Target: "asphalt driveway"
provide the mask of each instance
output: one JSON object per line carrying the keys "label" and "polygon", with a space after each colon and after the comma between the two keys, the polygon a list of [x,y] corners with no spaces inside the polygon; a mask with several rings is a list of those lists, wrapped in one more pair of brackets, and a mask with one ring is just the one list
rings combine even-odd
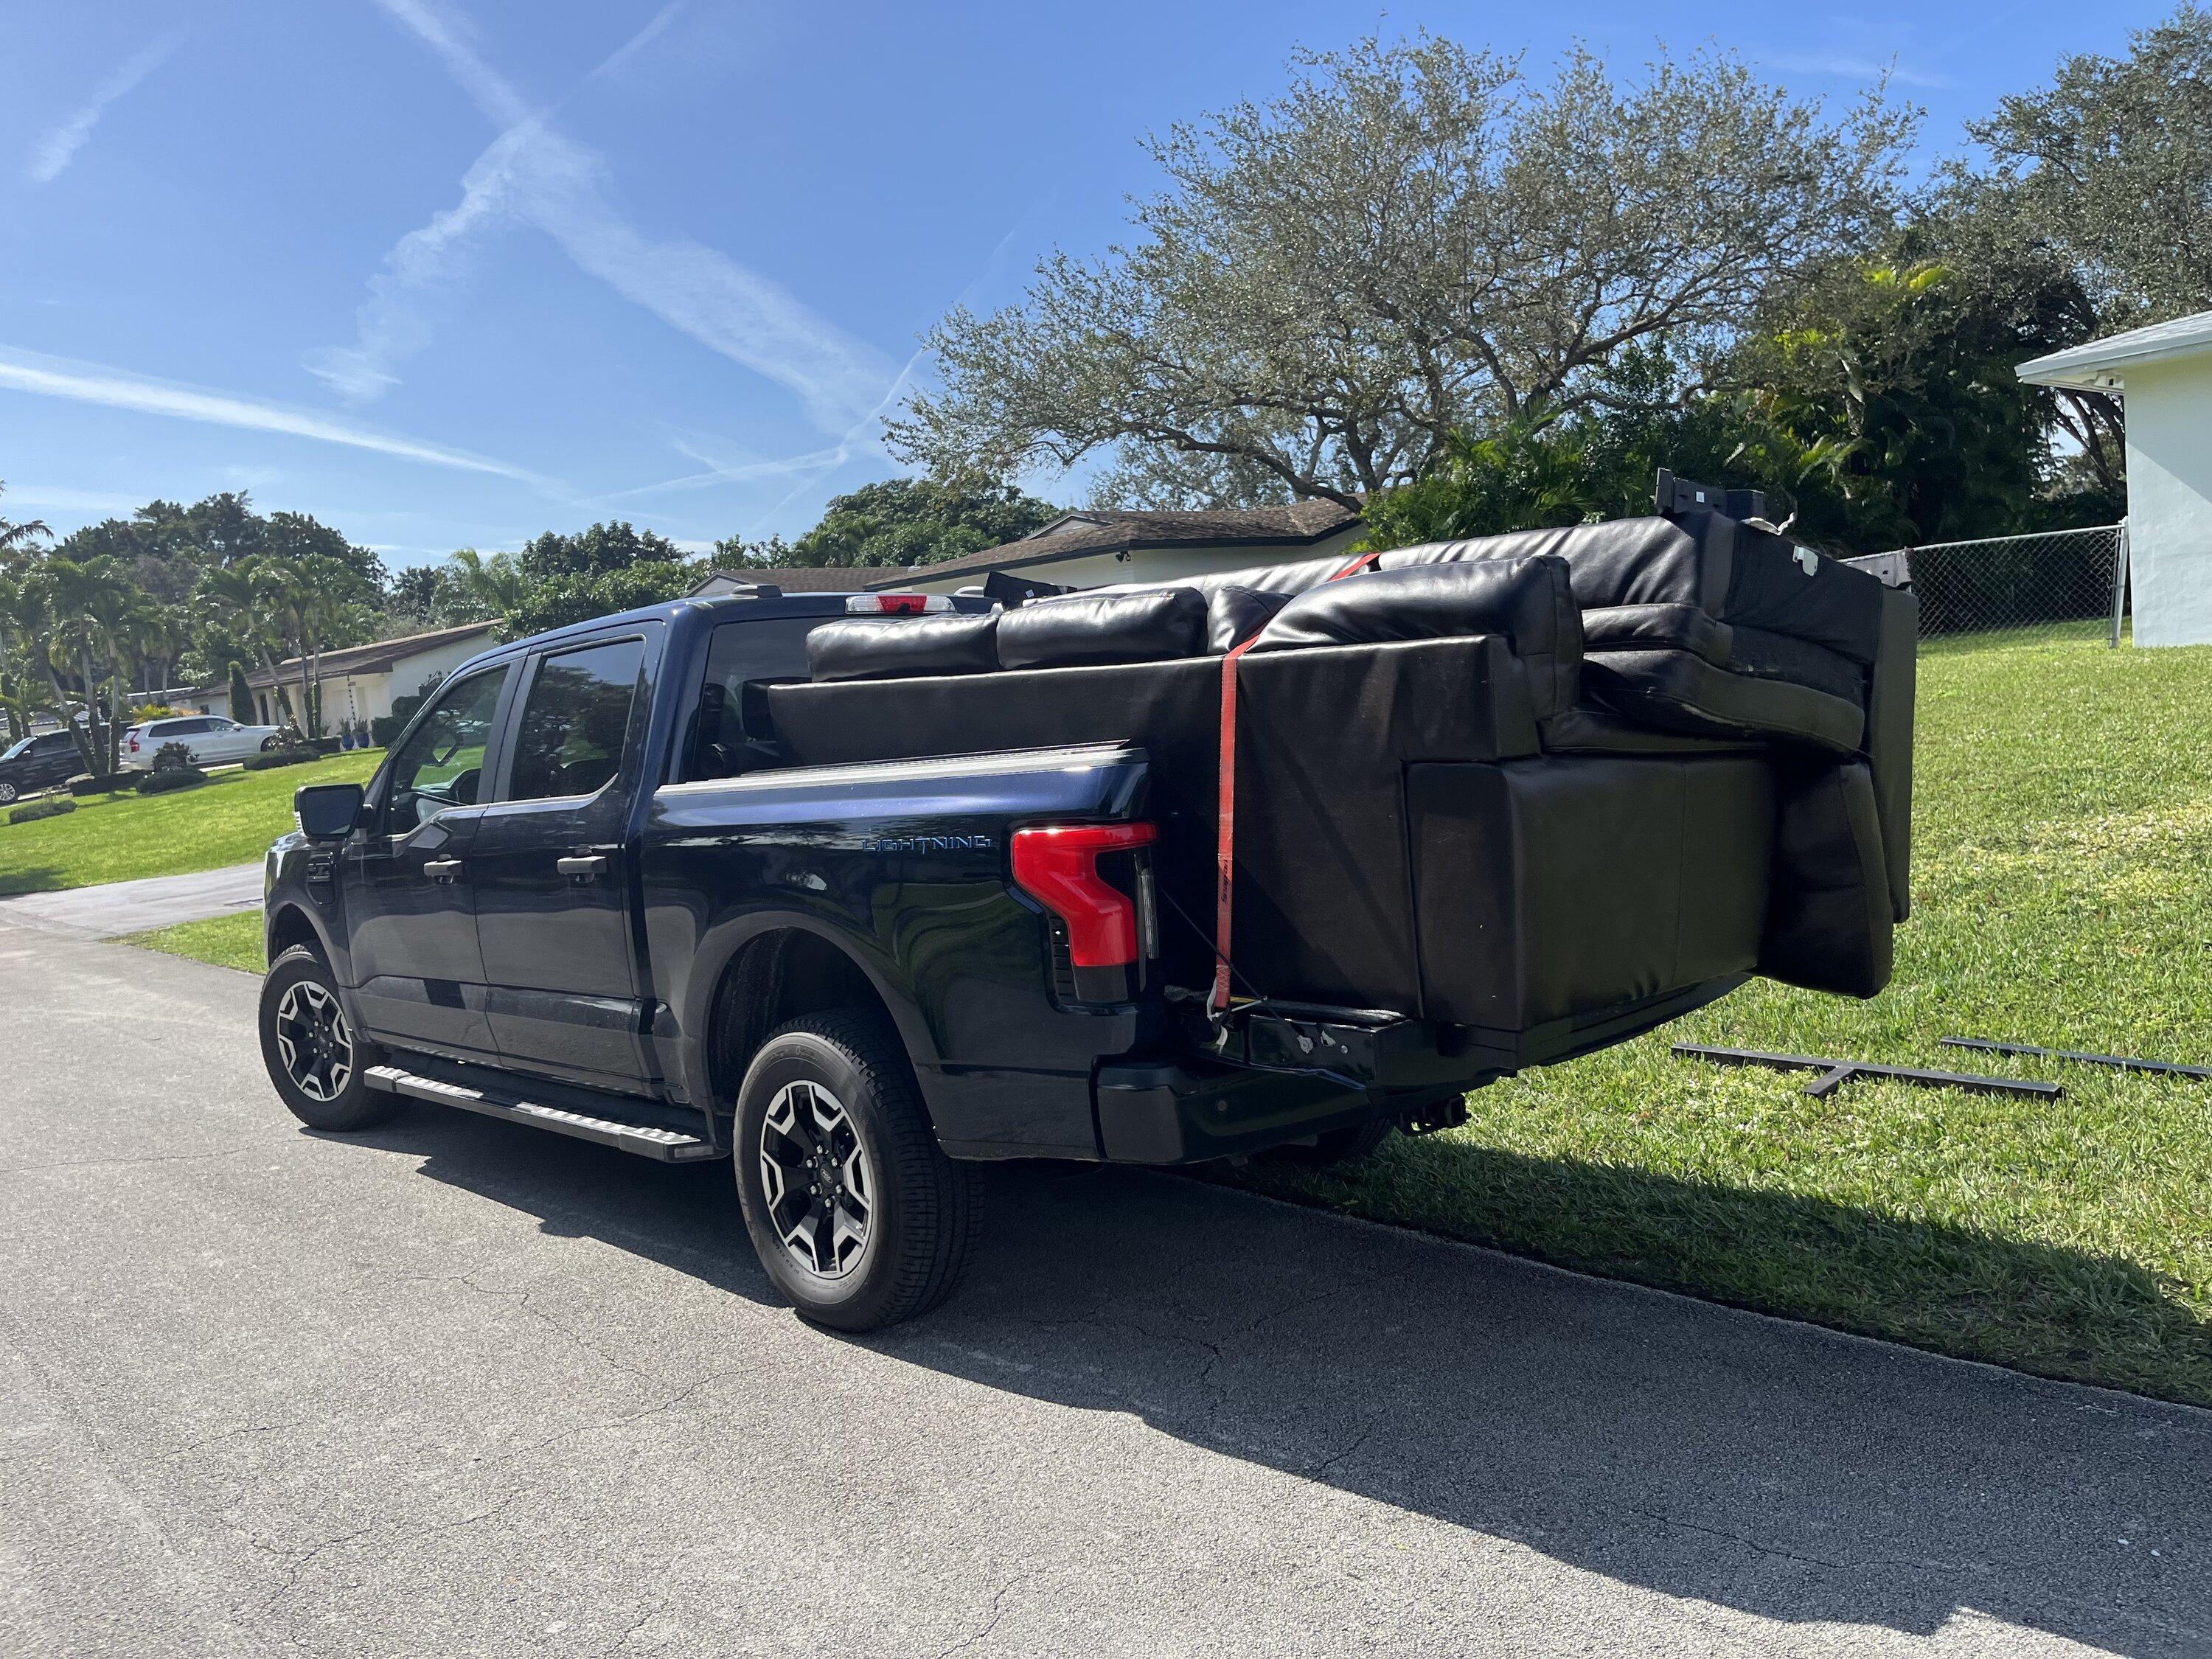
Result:
{"label": "asphalt driveway", "polygon": [[79,888],[0,897],[0,925],[12,923],[90,939],[109,938],[258,908],[264,897],[264,864],[256,861],[214,870],[90,885]]}
{"label": "asphalt driveway", "polygon": [[252,1052],[250,977],[0,923],[0,1651],[30,1655],[452,1654],[2203,1654],[2212,1650],[2212,1415],[1932,1358],[1158,1176],[1034,1167],[995,1176],[994,1220],[965,1290],[928,1321],[865,1341],[812,1331],[773,1303],[744,1245],[724,1165],[673,1170],[429,1105],[351,1140],[304,1133],[278,1108]]}

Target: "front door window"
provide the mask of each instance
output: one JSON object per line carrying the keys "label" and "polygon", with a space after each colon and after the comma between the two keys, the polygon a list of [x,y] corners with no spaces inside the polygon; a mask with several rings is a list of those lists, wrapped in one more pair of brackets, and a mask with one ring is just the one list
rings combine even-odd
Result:
{"label": "front door window", "polygon": [[394,836],[406,835],[454,806],[476,805],[482,792],[483,760],[508,669],[504,664],[452,686],[392,761],[385,811],[385,831]]}

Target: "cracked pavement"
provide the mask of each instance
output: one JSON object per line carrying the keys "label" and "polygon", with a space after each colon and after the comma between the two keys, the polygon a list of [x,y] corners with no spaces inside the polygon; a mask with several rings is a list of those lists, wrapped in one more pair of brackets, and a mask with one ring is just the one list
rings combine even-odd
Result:
{"label": "cracked pavement", "polygon": [[1957,1364],[1155,1176],[1040,1165],[994,1172],[988,1226],[965,1288],[937,1316],[863,1340],[811,1330],[775,1304],[745,1246],[725,1165],[672,1168],[427,1104],[352,1139],[307,1134],[283,1113],[258,1069],[246,975],[0,924],[0,1655],[75,1656],[1346,1654],[2177,1655],[2212,1653],[2212,1414]]}

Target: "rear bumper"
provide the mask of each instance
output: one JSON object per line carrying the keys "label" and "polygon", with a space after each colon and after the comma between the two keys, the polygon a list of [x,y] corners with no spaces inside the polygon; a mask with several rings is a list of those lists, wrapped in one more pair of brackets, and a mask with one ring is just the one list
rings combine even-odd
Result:
{"label": "rear bumper", "polygon": [[1107,1161],[1154,1164],[1193,1163],[1251,1152],[1455,1097],[1498,1076],[1476,1054],[1461,1053],[1446,1030],[1419,1022],[1346,1010],[1278,1011],[1237,1019],[1220,1048],[1158,1060],[1102,1064],[1093,1081],[1100,1149]]}

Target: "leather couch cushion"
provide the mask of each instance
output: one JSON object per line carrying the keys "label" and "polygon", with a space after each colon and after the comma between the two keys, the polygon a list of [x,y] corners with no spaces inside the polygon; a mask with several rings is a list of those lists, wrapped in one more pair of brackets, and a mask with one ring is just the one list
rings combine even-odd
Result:
{"label": "leather couch cushion", "polygon": [[1207,597],[1208,651],[1218,654],[1225,653],[1259,633],[1289,601],[1289,594],[1239,586],[1224,586],[1216,589]]}
{"label": "leather couch cushion", "polygon": [[1771,897],[1757,964],[1760,974],[1806,988],[1869,998],[1887,986],[1892,974],[1894,921],[1875,790],[1866,763],[1853,761],[1837,764],[1801,763],[1779,769],[1779,822],[1775,843]]}
{"label": "leather couch cushion", "polygon": [[1585,649],[1671,649],[1686,651],[1711,665],[1757,678],[1786,680],[1863,705],[1868,676],[1860,663],[1816,642],[1748,625],[1721,623],[1694,606],[1674,603],[1594,608],[1583,613]]}
{"label": "leather couch cushion", "polygon": [[1036,601],[1002,614],[997,634],[997,663],[1006,669],[1100,665],[1176,659],[1203,653],[1209,629],[1206,599],[1193,588],[1170,588],[1150,592],[1073,595]]}
{"label": "leather couch cushion", "polygon": [[1865,732],[1865,714],[1858,703],[1788,681],[1755,678],[1715,666],[1688,650],[1594,650],[1584,658],[1584,683],[1590,700],[1633,720],[1671,731],[1722,737],[1766,735],[1808,743],[1842,753],[1856,752]]}
{"label": "leather couch cushion", "polygon": [[1291,599],[1260,634],[1254,654],[1291,648],[1496,634],[1504,637],[1528,671],[1531,702],[1539,718],[1570,709],[1578,696],[1583,630],[1564,562],[1553,557],[1410,567],[1365,572],[1309,589]]}
{"label": "leather couch cushion", "polygon": [[985,672],[998,667],[994,642],[1000,617],[998,612],[849,618],[824,623],[807,634],[806,645],[810,676],[817,682]]}

